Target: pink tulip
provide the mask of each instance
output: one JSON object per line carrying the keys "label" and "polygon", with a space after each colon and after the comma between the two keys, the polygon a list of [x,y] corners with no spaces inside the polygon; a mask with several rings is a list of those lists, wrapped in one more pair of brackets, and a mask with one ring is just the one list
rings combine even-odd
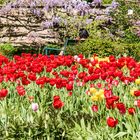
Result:
{"label": "pink tulip", "polygon": [[37,112],[35,111],[37,111],[39,107],[38,103],[33,103],[31,104],[33,111]]}

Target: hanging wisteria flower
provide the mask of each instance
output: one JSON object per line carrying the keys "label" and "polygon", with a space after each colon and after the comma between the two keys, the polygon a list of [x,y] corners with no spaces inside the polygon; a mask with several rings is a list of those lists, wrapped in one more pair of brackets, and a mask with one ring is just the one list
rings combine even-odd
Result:
{"label": "hanging wisteria flower", "polygon": [[53,26],[53,21],[46,21],[42,23],[42,26],[45,28],[52,28]]}
{"label": "hanging wisteria flower", "polygon": [[102,2],[102,0],[93,0],[93,3],[96,4],[101,4]]}
{"label": "hanging wisteria flower", "polygon": [[38,103],[33,103],[31,104],[32,110],[36,112],[37,111],[39,107]]}
{"label": "hanging wisteria flower", "polygon": [[114,0],[113,0],[111,4],[111,8],[116,9],[119,5],[119,3]]}

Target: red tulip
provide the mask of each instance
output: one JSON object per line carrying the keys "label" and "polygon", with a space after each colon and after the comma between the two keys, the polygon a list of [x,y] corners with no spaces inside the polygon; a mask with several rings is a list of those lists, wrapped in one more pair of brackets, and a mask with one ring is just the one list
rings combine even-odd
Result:
{"label": "red tulip", "polygon": [[27,85],[31,83],[30,82],[27,78],[22,78],[22,83],[23,85]]}
{"label": "red tulip", "polygon": [[78,77],[79,79],[83,79],[87,74],[84,72],[82,72],[78,74]]}
{"label": "red tulip", "polygon": [[118,101],[119,99],[119,97],[117,96],[111,96],[113,97],[106,98],[106,107],[109,109],[114,109],[115,107],[115,101]]}
{"label": "red tulip", "polygon": [[20,96],[24,96],[25,94],[25,90],[23,86],[17,86],[16,88],[18,93]]}
{"label": "red tulip", "polygon": [[31,81],[35,81],[36,79],[36,74],[34,73],[30,73],[28,76],[28,77]]}
{"label": "red tulip", "polygon": [[8,90],[6,89],[1,89],[0,92],[0,98],[3,98],[7,96],[8,92]]}
{"label": "red tulip", "polygon": [[110,127],[114,127],[118,124],[118,120],[111,117],[108,117],[107,120],[107,125]]}
{"label": "red tulip", "polygon": [[53,97],[54,102],[55,101],[60,99],[60,96],[57,95]]}
{"label": "red tulip", "polygon": [[73,90],[73,84],[66,84],[66,88],[68,91]]}
{"label": "red tulip", "polygon": [[98,106],[96,105],[92,105],[92,110],[95,112],[99,111],[98,110]]}
{"label": "red tulip", "polygon": [[135,113],[135,108],[128,108],[128,112],[130,115],[134,115]]}
{"label": "red tulip", "polygon": [[100,83],[98,83],[96,84],[97,88],[101,88],[102,86],[102,84]]}
{"label": "red tulip", "polygon": [[116,103],[116,106],[119,111],[121,114],[125,114],[126,112],[126,108],[124,104],[122,103]]}
{"label": "red tulip", "polygon": [[37,79],[36,82],[37,85],[44,85],[46,81],[46,78],[45,77],[41,77]]}
{"label": "red tulip", "polygon": [[61,101],[59,96],[54,96],[53,101],[53,106],[55,109],[59,109],[63,107],[64,105],[65,104]]}
{"label": "red tulip", "polygon": [[118,80],[113,80],[112,83],[113,85],[118,86],[119,82]]}
{"label": "red tulip", "polygon": [[1,84],[4,79],[4,76],[0,75],[0,82]]}
{"label": "red tulip", "polygon": [[116,56],[110,55],[109,58],[110,62],[114,62],[116,60],[115,57]]}
{"label": "red tulip", "polygon": [[106,89],[105,88],[104,93],[105,98],[108,98],[112,96],[113,95],[112,90],[108,90]]}
{"label": "red tulip", "polygon": [[140,90],[136,90],[138,91],[134,91],[134,95],[137,97],[140,96]]}
{"label": "red tulip", "polygon": [[46,72],[51,72],[52,71],[52,67],[47,67],[46,70]]}
{"label": "red tulip", "polygon": [[108,76],[107,73],[102,73],[100,76],[102,80],[105,80],[107,77]]}

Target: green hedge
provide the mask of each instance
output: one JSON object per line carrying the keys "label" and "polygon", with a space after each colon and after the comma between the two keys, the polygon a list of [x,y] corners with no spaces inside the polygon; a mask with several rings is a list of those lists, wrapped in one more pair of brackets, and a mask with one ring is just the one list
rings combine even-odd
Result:
{"label": "green hedge", "polygon": [[82,43],[79,43],[75,46],[69,46],[67,49],[67,54],[75,55],[81,53],[85,55],[86,56],[91,55],[95,53],[102,57],[111,55],[120,56],[125,55],[123,54],[134,57],[135,59],[140,60],[140,43],[126,44],[128,43],[122,43],[114,41],[114,42],[109,40],[103,39],[92,39],[90,38],[88,39]]}

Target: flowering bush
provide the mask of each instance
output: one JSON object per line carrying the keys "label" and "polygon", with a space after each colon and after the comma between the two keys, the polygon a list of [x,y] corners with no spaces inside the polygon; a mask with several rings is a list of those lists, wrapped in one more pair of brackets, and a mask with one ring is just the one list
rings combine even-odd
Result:
{"label": "flowering bush", "polygon": [[0,55],[0,101],[1,105],[0,108],[1,116],[0,121],[1,137],[5,139],[16,137],[21,138],[45,138],[60,139],[58,138],[74,139],[79,138],[86,139],[90,137],[97,139],[101,138],[108,139],[108,137],[117,138],[128,138],[128,137],[137,139],[139,135],[137,133],[139,116],[140,98],[140,63],[131,57],[121,57],[117,59],[113,55],[105,58],[100,58],[95,55],[90,58],[86,58],[81,54],[77,56],[61,56],[55,57],[54,55],[46,56],[40,54],[36,55],[26,54],[24,53],[20,56],[15,55],[12,60],[10,60],[4,56]]}

